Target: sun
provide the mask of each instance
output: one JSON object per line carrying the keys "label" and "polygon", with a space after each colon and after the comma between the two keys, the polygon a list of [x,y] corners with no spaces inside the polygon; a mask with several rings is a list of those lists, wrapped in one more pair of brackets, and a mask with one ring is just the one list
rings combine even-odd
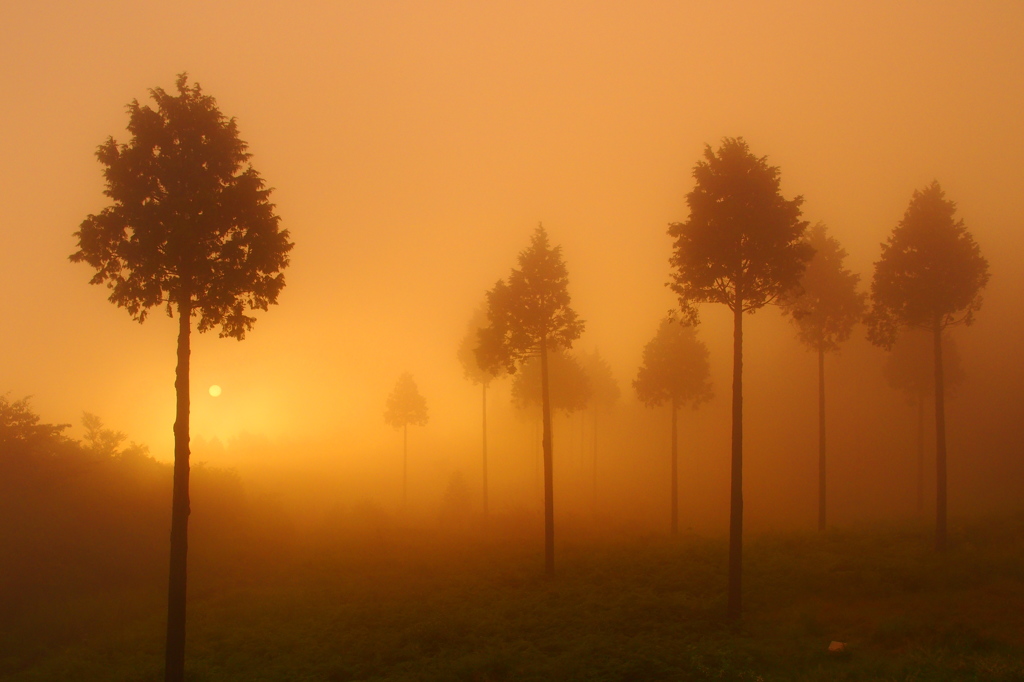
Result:
{"label": "sun", "polygon": [[221,395],[222,391],[221,387],[217,384],[209,386],[209,394],[213,397],[217,397]]}

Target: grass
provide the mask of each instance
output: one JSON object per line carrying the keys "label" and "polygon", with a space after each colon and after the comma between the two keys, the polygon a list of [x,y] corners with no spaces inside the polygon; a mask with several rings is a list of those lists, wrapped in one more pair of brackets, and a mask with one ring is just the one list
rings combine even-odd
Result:
{"label": "grass", "polygon": [[[1024,680],[1024,518],[956,526],[949,553],[938,557],[930,548],[925,530],[896,528],[751,537],[745,545],[744,617],[738,624],[725,621],[725,538],[671,538],[569,539],[558,548],[558,576],[544,579],[538,537],[502,533],[501,539],[390,531],[373,537],[341,537],[315,543],[284,558],[248,565],[198,565],[190,578],[188,677],[190,681],[516,680]],[[40,605],[32,618],[3,627],[0,661],[4,681],[92,680],[142,682],[162,679],[163,590],[123,590]],[[832,639],[849,643],[842,655],[826,652]]]}

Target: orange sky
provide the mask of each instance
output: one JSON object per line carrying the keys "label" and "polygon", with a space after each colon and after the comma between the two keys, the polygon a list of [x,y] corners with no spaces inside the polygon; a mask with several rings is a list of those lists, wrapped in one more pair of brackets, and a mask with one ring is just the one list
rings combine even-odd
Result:
{"label": "orange sky", "polygon": [[[0,392],[29,396],[46,421],[78,422],[86,409],[168,459],[173,417],[174,323],[157,312],[141,327],[87,283],[89,268],[67,262],[80,220],[105,206],[95,148],[110,135],[125,142],[126,104],[156,86],[173,89],[175,74],[187,70],[238,124],[296,245],[281,298],[243,342],[193,336],[193,435],[226,439],[243,431],[267,436],[371,442],[390,436],[381,416],[386,395],[401,371],[411,370],[429,401],[436,437],[459,433],[479,410],[454,356],[467,322],[493,281],[505,276],[538,221],[543,221],[568,263],[575,307],[588,324],[581,346],[601,349],[627,389],[644,345],[669,306],[666,223],[685,219],[691,169],[705,144],[739,134],[781,169],[786,194],[804,194],[806,218],[827,221],[867,283],[878,248],[901,216],[913,190],[939,179],[990,261],[993,277],[979,321],[1010,350],[1023,344],[1019,303],[1024,195],[1024,4],[1016,2],[784,3],[734,2],[320,2],[184,2],[157,8],[139,2],[9,2],[0,13],[0,119],[3,129],[0,169]],[[713,344],[728,343],[729,327],[710,309],[703,319],[719,387],[728,385],[727,358]],[[215,382],[225,390],[216,400],[205,392]]]}

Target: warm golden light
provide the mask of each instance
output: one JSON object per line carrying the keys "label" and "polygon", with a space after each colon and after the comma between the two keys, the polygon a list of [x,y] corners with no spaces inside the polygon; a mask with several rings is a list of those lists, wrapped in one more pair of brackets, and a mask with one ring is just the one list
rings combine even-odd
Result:
{"label": "warm golden light", "polygon": [[217,384],[209,386],[209,394],[213,397],[218,397],[221,395],[222,391],[221,387]]}

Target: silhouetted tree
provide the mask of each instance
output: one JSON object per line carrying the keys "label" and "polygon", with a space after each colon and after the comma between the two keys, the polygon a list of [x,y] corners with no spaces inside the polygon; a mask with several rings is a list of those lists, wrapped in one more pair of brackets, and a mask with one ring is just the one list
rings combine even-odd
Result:
{"label": "silhouetted tree", "polygon": [[848,340],[854,326],[863,318],[866,307],[866,294],[857,290],[860,277],[843,266],[847,254],[836,239],[828,235],[826,226],[820,221],[809,230],[805,242],[815,251],[800,280],[800,287],[781,299],[782,311],[790,316],[797,327],[799,340],[817,353],[818,366],[819,430],[819,495],[818,526],[820,532],[826,528],[826,435],[824,358],[826,353],[837,351],[840,344]]}
{"label": "silhouetted tree", "polygon": [[584,324],[570,306],[567,270],[559,247],[552,247],[543,226],[538,226],[532,237],[530,246],[518,255],[519,268],[512,270],[507,280],[501,280],[487,293],[489,326],[480,333],[480,352],[482,357],[498,361],[512,373],[530,357],[539,357],[541,373],[545,499],[545,565],[547,575],[554,575],[553,464],[549,384],[549,350],[568,349],[584,330]]}
{"label": "silhouetted tree", "polygon": [[71,424],[50,424],[40,423],[40,416],[32,411],[29,402],[29,396],[15,401],[10,401],[6,395],[0,395],[0,450],[5,451],[11,444],[16,443],[31,447],[41,443],[58,442],[66,438],[61,434]]}
{"label": "silhouetted tree", "polygon": [[[917,407],[917,426],[916,430],[917,452],[917,488],[916,507],[919,514],[924,510],[924,427],[925,405],[927,397],[934,389],[934,365],[932,355],[932,336],[925,330],[912,328],[898,337],[889,354],[883,367],[883,373],[890,386],[903,392],[910,403]],[[964,376],[961,360],[956,345],[951,337],[945,335],[942,340],[943,373],[945,388],[949,390],[962,383]]]}
{"label": "silhouetted tree", "polygon": [[115,456],[126,437],[123,432],[105,428],[101,419],[92,413],[84,412],[82,422],[85,429],[84,445],[86,449],[98,455],[108,457]]}
{"label": "silhouetted tree", "polygon": [[[551,408],[569,414],[585,409],[592,395],[590,380],[579,361],[573,354],[560,349],[549,353],[548,368],[549,395]],[[532,405],[541,406],[543,402],[540,358],[532,357],[523,362],[513,381],[511,390],[513,403],[520,409],[525,409]]]}
{"label": "silhouetted tree", "polygon": [[596,348],[592,353],[581,353],[581,364],[585,374],[589,381],[591,392],[589,403],[592,411],[592,445],[593,449],[592,486],[592,495],[596,504],[598,445],[598,427],[601,415],[608,413],[619,399],[621,392],[608,363]]}
{"label": "silhouetted tree", "polygon": [[717,153],[706,145],[703,159],[694,166],[695,187],[687,196],[690,215],[686,222],[670,224],[669,233],[674,239],[671,288],[678,294],[685,323],[698,324],[698,304],[705,302],[723,303],[733,312],[734,326],[730,532],[728,611],[730,618],[739,618],[741,607],[742,530],[742,315],[772,302],[797,284],[812,251],[801,239],[808,223],[800,220],[802,197],[787,200],[781,195],[779,168],[767,164],[767,157],[754,157],[743,138],[725,138]]}
{"label": "silhouetted tree", "polygon": [[945,437],[944,380],[942,353],[942,333],[947,327],[958,324],[970,325],[982,302],[981,291],[989,280],[988,264],[962,219],[955,219],[956,204],[946,198],[939,184],[934,181],[923,190],[914,192],[904,216],[882,248],[881,259],[876,263],[871,289],[872,309],[868,319],[870,341],[890,349],[903,326],[927,329],[933,338],[934,382],[937,467],[936,548],[943,552],[947,541],[947,458]]}
{"label": "silhouetted tree", "polygon": [[404,508],[407,500],[407,425],[425,425],[428,421],[428,416],[426,402],[409,372],[404,372],[398,379],[394,388],[387,400],[384,416],[385,422],[396,429],[403,429],[403,464],[402,503]]}
{"label": "silhouetted tree", "polygon": [[671,410],[671,532],[676,535],[678,528],[678,408],[689,405],[695,409],[713,397],[710,378],[707,346],[697,338],[695,328],[683,324],[670,316],[661,322],[655,336],[644,348],[643,359],[633,386],[638,397],[648,408],[668,403]]}
{"label": "silhouetted tree", "polygon": [[475,313],[468,326],[467,332],[462,341],[458,350],[458,357],[464,369],[465,377],[473,383],[482,385],[482,498],[484,517],[488,515],[489,506],[488,499],[487,425],[487,390],[490,383],[504,368],[496,364],[482,365],[477,350],[480,344],[480,331],[487,326],[487,317],[486,306],[481,306]]}
{"label": "silhouetted tree", "polygon": [[157,109],[133,101],[129,106],[131,142],[119,144],[111,137],[96,152],[105,172],[106,194],[113,203],[97,215],[88,215],[75,234],[80,249],[70,256],[71,262],[86,262],[97,270],[90,283],[108,285],[110,301],[127,309],[133,318],[143,323],[151,307],[165,305],[168,316],[178,315],[175,440],[166,667],[165,676],[170,682],[184,679],[186,566],[189,506],[189,367],[191,318],[196,316],[198,332],[220,327],[220,336],[243,339],[256,320],[246,312],[274,305],[284,284],[283,273],[292,246],[287,230],[281,230],[270,197],[271,191],[250,164],[246,143],[239,138],[235,120],[224,117],[213,100],[183,74],[178,77],[176,97],[157,87],[150,92]]}

